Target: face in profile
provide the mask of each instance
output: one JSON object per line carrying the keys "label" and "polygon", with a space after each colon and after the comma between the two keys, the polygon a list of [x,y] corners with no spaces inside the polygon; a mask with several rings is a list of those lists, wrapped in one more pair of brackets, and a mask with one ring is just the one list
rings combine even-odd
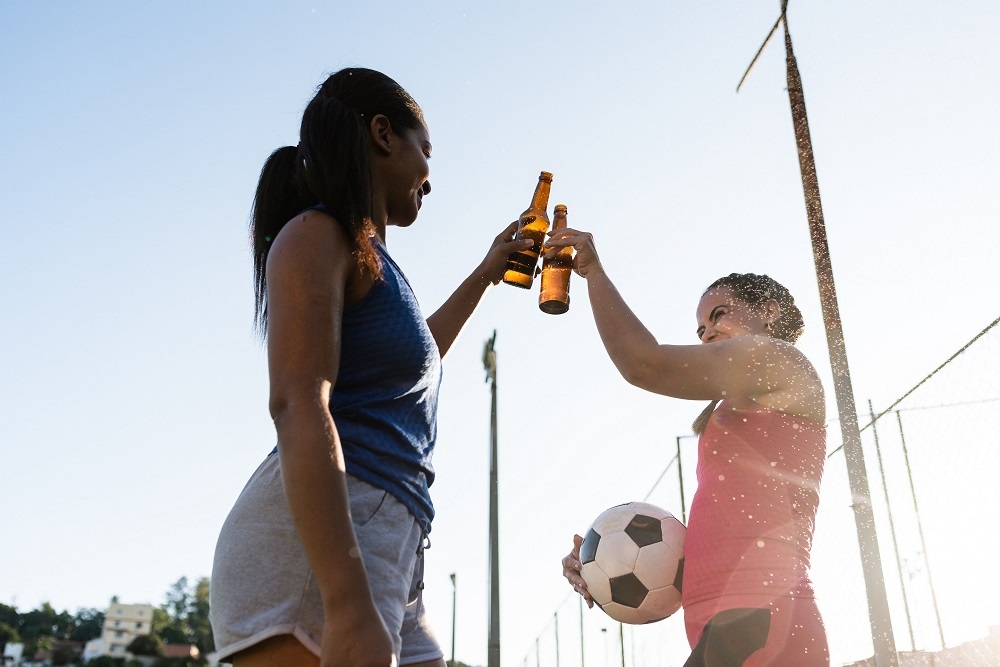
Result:
{"label": "face in profile", "polygon": [[768,335],[768,323],[773,321],[773,314],[769,312],[767,306],[754,308],[739,299],[729,287],[717,287],[707,292],[700,301],[696,313],[696,317],[698,325],[697,334],[703,344],[748,335]]}
{"label": "face in profile", "polygon": [[395,133],[389,167],[386,172],[387,210],[388,223],[397,226],[408,226],[416,220],[424,196],[430,193],[431,189],[429,181],[429,164],[432,148],[427,127],[422,124],[414,129],[405,128],[399,133]]}

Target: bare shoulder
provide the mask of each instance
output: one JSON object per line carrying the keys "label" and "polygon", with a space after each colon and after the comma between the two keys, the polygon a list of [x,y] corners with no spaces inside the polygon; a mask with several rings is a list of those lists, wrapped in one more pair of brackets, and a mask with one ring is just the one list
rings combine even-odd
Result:
{"label": "bare shoulder", "polygon": [[288,271],[314,274],[321,273],[346,280],[357,267],[345,230],[331,215],[318,210],[308,210],[291,219],[273,239],[267,262],[267,271],[270,280],[272,273],[281,274]]}
{"label": "bare shoulder", "polygon": [[801,350],[791,343],[775,339],[770,339],[776,356],[778,381],[774,390],[765,395],[753,397],[755,401],[774,409],[819,423],[824,423],[826,419],[826,403],[825,392],[817,370],[810,360]]}

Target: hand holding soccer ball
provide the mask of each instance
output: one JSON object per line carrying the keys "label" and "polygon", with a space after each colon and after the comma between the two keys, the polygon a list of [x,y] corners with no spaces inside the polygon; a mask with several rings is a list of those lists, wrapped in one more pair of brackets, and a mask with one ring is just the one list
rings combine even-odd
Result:
{"label": "hand holding soccer ball", "polygon": [[648,503],[633,502],[607,509],[594,521],[585,538],[574,536],[574,550],[563,559],[563,574],[591,606],[595,602],[612,618],[624,623],[639,624],[659,621],[675,613],[681,607],[681,586],[683,571],[683,555],[686,527],[669,512]]}

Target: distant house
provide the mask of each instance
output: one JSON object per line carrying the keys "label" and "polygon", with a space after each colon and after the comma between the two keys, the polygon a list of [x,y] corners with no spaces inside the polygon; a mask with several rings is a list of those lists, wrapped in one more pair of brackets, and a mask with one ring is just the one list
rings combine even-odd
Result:
{"label": "distant house", "polygon": [[197,660],[200,656],[200,652],[196,645],[190,644],[166,644],[164,647],[163,658],[181,658]]}
{"label": "distant house", "polygon": [[128,604],[112,603],[106,612],[101,637],[101,654],[116,657],[125,657],[128,645],[138,636],[151,635],[154,607],[150,604]]}
{"label": "distant house", "polygon": [[51,643],[51,647],[47,649],[38,650],[32,658],[32,662],[46,664],[51,664],[56,661],[56,656],[60,657],[63,664],[68,664],[76,661],[80,658],[84,648],[83,643],[69,640],[53,639]]}
{"label": "distant house", "polygon": [[86,663],[91,659],[104,654],[104,643],[102,639],[98,638],[86,642],[82,656],[82,661]]}
{"label": "distant house", "polygon": [[3,665],[15,665],[20,664],[23,654],[24,645],[20,643],[7,642],[4,649],[3,658]]}

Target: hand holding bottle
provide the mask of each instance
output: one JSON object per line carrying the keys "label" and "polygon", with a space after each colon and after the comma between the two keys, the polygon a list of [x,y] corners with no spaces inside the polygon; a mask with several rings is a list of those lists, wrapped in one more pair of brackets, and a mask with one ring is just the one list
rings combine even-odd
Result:
{"label": "hand holding bottle", "polygon": [[553,232],[545,244],[543,251],[546,258],[554,257],[559,250],[568,247],[574,248],[576,252],[573,262],[573,268],[581,276],[586,278],[597,273],[604,273],[594,242],[592,234],[568,228],[564,228]]}
{"label": "hand holding bottle", "polygon": [[[502,280],[507,267],[508,257],[513,253],[532,249],[534,243],[531,239],[525,238],[519,239],[515,238],[519,221],[515,220],[506,227],[494,240],[489,250],[475,273],[495,285]],[[533,248],[536,252],[541,249]]]}

